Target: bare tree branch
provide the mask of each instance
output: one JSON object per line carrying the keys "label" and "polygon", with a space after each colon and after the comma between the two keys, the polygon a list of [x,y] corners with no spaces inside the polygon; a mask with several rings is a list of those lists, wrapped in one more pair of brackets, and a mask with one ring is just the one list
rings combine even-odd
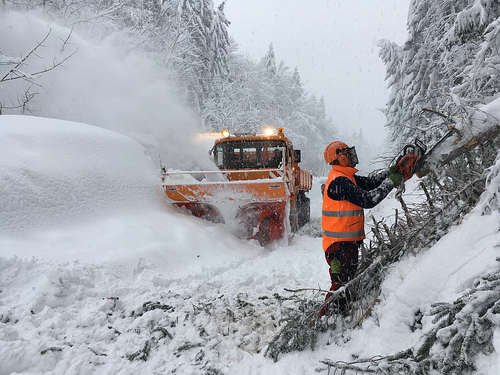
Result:
{"label": "bare tree branch", "polygon": [[[0,83],[12,79],[7,79],[7,77],[17,71],[19,67],[23,65],[23,64],[36,50],[42,46],[49,36],[52,30],[53,29],[50,29],[46,36],[45,36],[41,42],[38,42],[38,44],[23,58],[8,72],[0,79]],[[22,78],[20,77],[15,77],[18,78]]]}

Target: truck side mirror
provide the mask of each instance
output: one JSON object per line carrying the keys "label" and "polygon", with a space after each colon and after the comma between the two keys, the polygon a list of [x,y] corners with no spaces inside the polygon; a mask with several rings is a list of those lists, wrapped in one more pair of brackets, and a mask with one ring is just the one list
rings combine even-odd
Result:
{"label": "truck side mirror", "polygon": [[300,163],[301,161],[301,151],[299,150],[295,150],[294,155],[294,162],[296,163]]}

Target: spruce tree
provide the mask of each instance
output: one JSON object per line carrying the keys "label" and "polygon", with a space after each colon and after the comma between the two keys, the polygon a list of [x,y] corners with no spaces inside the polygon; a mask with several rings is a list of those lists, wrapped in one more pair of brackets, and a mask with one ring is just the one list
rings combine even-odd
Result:
{"label": "spruce tree", "polygon": [[229,45],[229,39],[226,27],[230,24],[223,12],[224,3],[221,4],[217,11],[214,8],[214,4],[212,0],[182,0],[179,6],[180,17],[188,31],[190,49],[184,54],[185,66],[191,72],[188,76],[189,99],[192,105],[201,112],[203,108],[206,98],[210,95],[214,78],[219,75],[223,75],[227,73],[227,61]]}

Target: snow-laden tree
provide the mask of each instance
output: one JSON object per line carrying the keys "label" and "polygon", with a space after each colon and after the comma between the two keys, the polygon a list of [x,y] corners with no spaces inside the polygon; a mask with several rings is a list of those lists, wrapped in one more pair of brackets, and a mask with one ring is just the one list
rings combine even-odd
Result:
{"label": "snow-laden tree", "polygon": [[385,110],[392,139],[400,146],[417,137],[424,137],[426,141],[431,142],[441,137],[441,132],[429,128],[429,119],[422,110],[430,110],[448,115],[456,115],[456,109],[450,93],[450,88],[458,82],[460,73],[470,61],[473,47],[471,42],[460,46],[453,46],[450,42],[450,31],[459,12],[471,4],[472,0],[441,0],[437,1],[423,0],[413,0],[410,5],[408,21],[408,39],[402,48],[386,41],[380,42],[381,49],[380,54],[387,67],[387,75],[388,83],[392,89],[391,95]]}
{"label": "snow-laden tree", "polygon": [[385,111],[392,139],[400,146],[416,138],[422,138],[427,143],[432,144],[441,137],[449,126],[468,117],[478,105],[488,103],[498,93],[499,45],[499,26],[500,6],[498,1],[470,0],[441,0],[437,1],[421,0],[413,0],[410,6],[408,21],[408,41],[401,47],[387,41],[380,41],[380,55],[387,67],[387,81],[392,90]]}
{"label": "snow-laden tree", "polygon": [[276,60],[273,45],[271,44],[268,51],[262,60],[261,64],[262,64],[263,68],[268,72],[271,77],[275,75],[277,71]]}
{"label": "snow-laden tree", "polygon": [[379,54],[383,62],[385,63],[387,72],[386,77],[388,86],[391,90],[388,102],[385,109],[385,114],[388,120],[387,126],[390,128],[396,128],[398,124],[404,123],[403,122],[404,111],[401,109],[404,108],[404,82],[402,78],[403,74],[403,48],[388,40],[380,40],[378,43],[380,50]]}
{"label": "snow-laden tree", "polygon": [[212,0],[181,0],[179,7],[180,17],[189,34],[188,42],[190,47],[185,51],[183,70],[191,72],[186,76],[190,101],[192,105],[202,110],[206,100],[210,94],[215,77],[227,74],[227,61],[229,50],[229,39],[226,27],[230,24],[223,12],[224,2],[220,5],[218,9],[214,11],[214,4]]}
{"label": "snow-laden tree", "polygon": [[459,76],[456,87],[452,90],[454,94],[461,98],[463,103],[470,105],[489,102],[499,92],[500,50],[500,3],[496,1],[481,1],[477,0],[470,6],[458,13],[454,23],[449,32],[447,38],[448,43],[453,46],[460,46],[462,50],[472,42],[473,57],[472,61],[469,60]]}

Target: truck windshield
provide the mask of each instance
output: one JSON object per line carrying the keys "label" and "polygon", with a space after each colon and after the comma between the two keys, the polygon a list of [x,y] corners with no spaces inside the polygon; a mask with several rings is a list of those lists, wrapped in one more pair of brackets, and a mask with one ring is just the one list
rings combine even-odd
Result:
{"label": "truck windshield", "polygon": [[221,169],[241,169],[278,168],[282,167],[282,159],[284,154],[286,165],[288,158],[286,151],[286,142],[281,140],[251,140],[249,141],[230,141],[220,142],[216,144],[214,152],[214,160],[217,166]]}

